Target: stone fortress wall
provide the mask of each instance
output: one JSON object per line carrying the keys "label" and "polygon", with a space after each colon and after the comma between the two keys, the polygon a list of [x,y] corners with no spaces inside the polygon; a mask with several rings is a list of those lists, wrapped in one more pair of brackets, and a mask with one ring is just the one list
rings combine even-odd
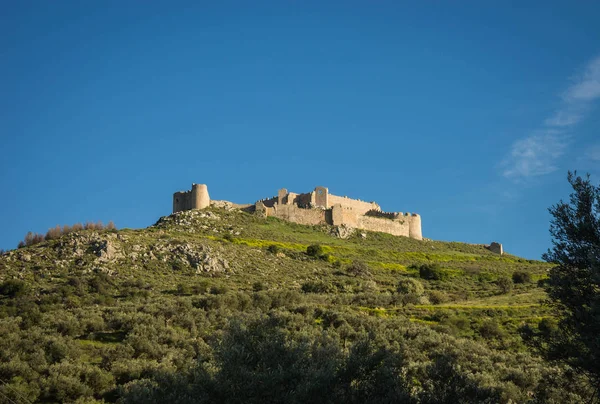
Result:
{"label": "stone fortress wall", "polygon": [[[421,217],[417,214],[413,214],[398,212],[383,212],[378,204],[374,202],[368,202],[330,194],[326,187],[317,187],[311,192],[302,194],[290,192],[284,188],[280,189],[276,197],[259,200],[253,205],[244,205],[230,204],[266,217],[271,216],[301,224],[312,225],[327,224],[337,226],[343,225],[366,230],[381,232],[422,240]],[[173,196],[173,213],[185,210],[196,209],[203,209],[211,204],[206,184],[193,184],[190,191],[176,192]]]}
{"label": "stone fortress wall", "polygon": [[174,193],[173,198],[173,213],[194,209],[204,209],[210,205],[210,199],[207,187],[205,184],[192,184],[192,189],[189,191],[182,191]]}

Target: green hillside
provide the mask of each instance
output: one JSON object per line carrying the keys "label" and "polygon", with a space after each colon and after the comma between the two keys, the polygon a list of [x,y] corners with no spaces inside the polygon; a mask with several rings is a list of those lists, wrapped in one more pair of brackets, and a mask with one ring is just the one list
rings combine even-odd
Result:
{"label": "green hillside", "polygon": [[304,226],[271,218],[263,219],[237,210],[213,209],[183,212],[160,219],[154,226],[140,230],[80,231],[0,255],[0,402],[282,402],[559,402],[579,401],[578,395],[568,387],[570,372],[542,361],[520,336],[523,330],[551,317],[539,286],[551,265],[506,254],[500,257],[481,246],[454,242],[424,241],[357,230],[344,239],[330,226]]}

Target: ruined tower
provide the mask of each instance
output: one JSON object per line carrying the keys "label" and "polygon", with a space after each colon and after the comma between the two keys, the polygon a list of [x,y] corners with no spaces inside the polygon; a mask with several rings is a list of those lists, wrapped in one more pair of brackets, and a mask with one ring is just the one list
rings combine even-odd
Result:
{"label": "ruined tower", "polygon": [[194,209],[204,209],[210,205],[210,198],[208,192],[207,185],[203,184],[192,184],[192,189],[189,191],[181,191],[173,194],[173,213]]}

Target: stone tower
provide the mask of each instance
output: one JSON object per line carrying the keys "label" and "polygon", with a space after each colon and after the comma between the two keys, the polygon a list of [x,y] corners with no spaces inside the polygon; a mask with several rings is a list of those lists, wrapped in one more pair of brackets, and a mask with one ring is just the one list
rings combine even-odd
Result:
{"label": "stone tower", "polygon": [[194,209],[203,209],[210,206],[210,199],[207,187],[205,184],[192,184],[192,189],[189,191],[181,191],[173,194],[173,213]]}

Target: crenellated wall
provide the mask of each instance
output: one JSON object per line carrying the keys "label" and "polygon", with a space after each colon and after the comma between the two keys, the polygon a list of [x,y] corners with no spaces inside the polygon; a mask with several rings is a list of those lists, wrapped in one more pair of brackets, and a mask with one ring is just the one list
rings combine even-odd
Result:
{"label": "crenellated wall", "polygon": [[377,203],[357,200],[346,197],[341,197],[330,194],[326,187],[317,187],[310,193],[298,194],[290,192],[285,188],[278,190],[278,197],[260,201],[263,207],[259,209],[257,203],[257,211],[266,216],[271,216],[302,224],[312,225],[319,224],[342,225],[373,231],[383,232],[398,236],[404,236],[422,240],[421,223],[420,215],[398,212],[383,212]]}
{"label": "crenellated wall", "polygon": [[[291,192],[284,188],[280,189],[275,197],[259,200],[253,205],[246,205],[230,204],[264,217],[272,216],[293,222],[308,225],[328,224],[333,225],[343,225],[371,231],[383,232],[398,236],[410,237],[418,240],[422,240],[421,219],[420,215],[397,212],[383,212],[378,204],[374,202],[367,202],[330,194],[326,187],[316,187],[313,192],[300,194]],[[202,184],[193,184],[191,191],[177,192],[173,195],[173,212],[194,209],[203,209],[211,204],[206,185]]]}
{"label": "crenellated wall", "polygon": [[351,208],[358,214],[363,215],[370,211],[375,210],[381,210],[380,206],[374,202],[367,202],[346,197],[342,197],[330,194],[328,196],[329,205],[326,207],[331,207],[337,204],[339,204],[345,207]]}

